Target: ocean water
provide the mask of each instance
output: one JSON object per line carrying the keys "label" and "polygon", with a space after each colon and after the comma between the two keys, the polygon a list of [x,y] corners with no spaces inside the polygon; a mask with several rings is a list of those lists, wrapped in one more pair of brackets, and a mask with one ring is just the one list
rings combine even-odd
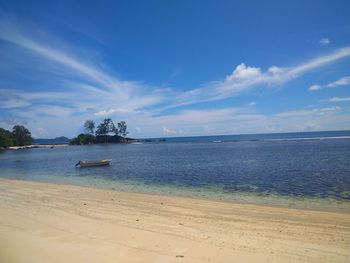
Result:
{"label": "ocean water", "polygon": [[[350,204],[350,131],[326,132],[217,136],[156,139],[140,144],[121,144],[78,146],[21,150],[0,151],[0,177],[62,183],[129,191],[218,199],[228,201],[236,201],[332,210],[343,210],[349,212]],[[109,167],[75,168],[75,164],[80,160],[106,159],[114,159]]]}

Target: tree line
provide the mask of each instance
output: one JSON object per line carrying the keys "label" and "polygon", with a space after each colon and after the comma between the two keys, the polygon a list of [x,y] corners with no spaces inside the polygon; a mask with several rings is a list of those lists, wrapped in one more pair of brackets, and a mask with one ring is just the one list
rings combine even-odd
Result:
{"label": "tree line", "polygon": [[70,144],[77,145],[87,144],[104,143],[119,143],[128,142],[129,139],[126,136],[128,135],[127,126],[126,122],[124,121],[119,122],[115,125],[111,118],[106,118],[96,127],[94,120],[86,120],[84,123],[84,129],[85,133],[81,133],[75,138],[71,140]]}
{"label": "tree line", "polygon": [[15,125],[12,130],[12,132],[2,128],[0,128],[0,148],[5,148],[13,146],[22,146],[31,145],[33,141],[33,139],[29,130],[25,127],[21,125]]}

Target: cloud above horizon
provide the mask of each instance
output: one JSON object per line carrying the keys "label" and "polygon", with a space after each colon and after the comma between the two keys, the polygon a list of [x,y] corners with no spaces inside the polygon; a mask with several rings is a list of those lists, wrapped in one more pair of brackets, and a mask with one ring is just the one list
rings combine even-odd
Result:
{"label": "cloud above horizon", "polygon": [[[56,127],[61,125],[68,119],[72,127],[70,134],[78,132],[83,120],[93,117],[100,118],[112,116],[129,120],[134,133],[149,136],[158,134],[171,135],[192,135],[197,134],[247,132],[259,131],[290,131],[300,129],[319,129],[332,122],[329,117],[344,118],[342,114],[336,115],[341,108],[309,110],[300,110],[267,114],[257,113],[256,102],[249,100],[233,106],[214,106],[207,108],[194,109],[190,107],[207,103],[216,103],[227,99],[244,95],[252,91],[280,87],[311,72],[350,56],[350,47],[343,47],[291,66],[286,65],[280,66],[272,65],[266,69],[256,66],[250,66],[243,62],[237,65],[230,74],[218,80],[214,80],[192,88],[183,89],[153,85],[133,80],[124,80],[110,70],[100,61],[74,53],[67,43],[63,48],[50,38],[38,40],[32,32],[25,32],[13,24],[0,20],[0,40],[17,52],[25,52],[29,56],[36,56],[33,65],[44,64],[48,67],[41,69],[57,80],[58,89],[53,88],[42,91],[29,91],[20,87],[11,88],[0,86],[1,108],[8,116],[0,118],[0,125],[8,125],[8,117],[18,121],[31,120],[34,136],[45,136],[50,133],[44,124],[51,124]],[[350,81],[350,75],[325,85],[314,84],[308,89],[312,91],[348,85]],[[328,102],[348,102],[349,98],[332,97]],[[170,75],[171,79],[180,74],[182,70],[178,68]],[[287,117],[295,120],[294,127],[282,118]],[[322,116],[324,124],[319,121],[307,119],[305,117],[316,118]],[[62,135],[65,129],[59,128],[54,130]],[[320,40],[330,43],[329,38],[324,38]],[[303,121],[309,125],[305,126],[298,123]]]}

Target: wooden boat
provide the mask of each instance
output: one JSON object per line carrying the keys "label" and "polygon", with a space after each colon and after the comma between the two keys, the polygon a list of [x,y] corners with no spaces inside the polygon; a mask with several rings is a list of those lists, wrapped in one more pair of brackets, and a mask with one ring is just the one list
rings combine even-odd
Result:
{"label": "wooden boat", "polygon": [[79,166],[82,168],[82,167],[86,167],[101,166],[109,165],[112,160],[113,159],[105,159],[103,160],[94,160],[86,161],[82,160],[80,161],[75,165],[76,167]]}

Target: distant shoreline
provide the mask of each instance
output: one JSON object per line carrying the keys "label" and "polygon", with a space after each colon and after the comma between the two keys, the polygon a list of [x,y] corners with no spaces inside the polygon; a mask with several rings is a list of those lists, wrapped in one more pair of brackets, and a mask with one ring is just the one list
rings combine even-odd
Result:
{"label": "distant shoreline", "polygon": [[4,149],[13,150],[27,149],[38,148],[49,148],[62,147],[66,147],[70,145],[68,144],[51,144],[41,145],[37,144],[39,145],[34,144],[34,145],[17,146],[12,146]]}
{"label": "distant shoreline", "polygon": [[95,145],[115,144],[124,144],[141,143],[145,140],[131,139],[125,142],[116,142],[98,143],[86,144],[78,145],[63,143],[65,144],[37,144],[18,146],[13,146],[0,148],[0,150],[19,150],[24,149],[43,148],[52,148],[61,147],[76,146]]}

